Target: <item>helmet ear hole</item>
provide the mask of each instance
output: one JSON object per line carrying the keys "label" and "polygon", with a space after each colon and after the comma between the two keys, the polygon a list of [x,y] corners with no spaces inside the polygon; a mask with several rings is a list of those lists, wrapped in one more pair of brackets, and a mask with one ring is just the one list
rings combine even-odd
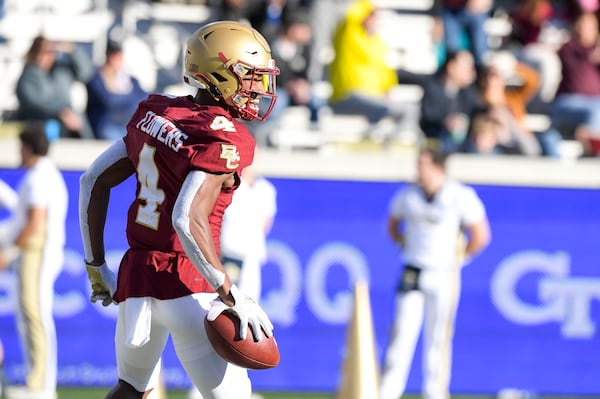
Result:
{"label": "helmet ear hole", "polygon": [[212,85],[210,85],[209,88],[210,93],[214,96],[212,97],[218,97],[216,98],[222,97],[222,93],[221,92],[216,86]]}
{"label": "helmet ear hole", "polygon": [[211,75],[220,83],[227,82],[227,78],[220,74],[215,72],[214,71]]}

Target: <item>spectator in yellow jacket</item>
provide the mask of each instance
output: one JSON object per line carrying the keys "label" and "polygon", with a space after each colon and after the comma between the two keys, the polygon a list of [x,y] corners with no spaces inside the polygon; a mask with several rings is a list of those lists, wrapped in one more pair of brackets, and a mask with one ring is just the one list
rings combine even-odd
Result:
{"label": "spectator in yellow jacket", "polygon": [[364,114],[371,124],[375,124],[387,116],[391,116],[398,121],[407,117],[410,111],[406,104],[394,103],[390,97],[390,90],[399,84],[398,77],[396,70],[386,62],[391,51],[388,45],[377,31],[377,20],[378,8],[369,0],[357,0],[350,4],[345,15],[338,23],[334,32],[333,41],[334,58],[329,69],[329,78],[332,88],[332,94],[330,98],[330,106],[334,113],[343,114]]}

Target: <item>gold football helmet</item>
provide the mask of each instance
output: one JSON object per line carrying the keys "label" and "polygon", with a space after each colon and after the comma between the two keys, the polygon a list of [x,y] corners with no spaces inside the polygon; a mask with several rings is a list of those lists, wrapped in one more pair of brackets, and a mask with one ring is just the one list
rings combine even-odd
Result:
{"label": "gold football helmet", "polygon": [[[271,56],[270,46],[262,35],[254,29],[242,23],[231,21],[219,21],[207,24],[197,30],[187,42],[184,65],[184,82],[200,89],[205,89],[218,101],[224,104],[233,117],[249,120],[258,119],[265,120],[271,112],[276,100],[276,76],[280,72]],[[269,99],[267,107],[260,99]]]}

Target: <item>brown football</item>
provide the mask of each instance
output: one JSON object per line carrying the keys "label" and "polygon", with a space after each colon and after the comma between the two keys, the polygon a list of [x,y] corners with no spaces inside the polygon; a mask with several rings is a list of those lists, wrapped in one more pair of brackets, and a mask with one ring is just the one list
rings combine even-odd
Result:
{"label": "brown football", "polygon": [[262,339],[255,343],[252,333],[252,329],[248,325],[248,332],[245,340],[241,340],[239,336],[239,319],[234,315],[227,311],[220,314],[215,320],[210,321],[205,317],[204,324],[208,338],[215,351],[223,358],[229,362],[248,369],[265,369],[272,368],[278,365],[280,361],[280,355],[277,343],[274,336],[267,338],[261,329]]}

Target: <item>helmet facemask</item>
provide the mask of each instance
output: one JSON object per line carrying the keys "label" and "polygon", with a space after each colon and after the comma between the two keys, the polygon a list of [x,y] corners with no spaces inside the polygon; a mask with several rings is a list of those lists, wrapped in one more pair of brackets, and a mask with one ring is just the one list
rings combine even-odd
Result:
{"label": "helmet facemask", "polygon": [[219,56],[223,61],[224,65],[236,78],[238,82],[238,88],[230,97],[222,97],[234,117],[238,117],[248,121],[256,119],[262,121],[268,118],[275,104],[277,98],[276,91],[276,77],[279,73],[279,69],[275,65],[275,61],[270,58],[268,67],[257,67],[240,60],[229,59],[220,51]]}

